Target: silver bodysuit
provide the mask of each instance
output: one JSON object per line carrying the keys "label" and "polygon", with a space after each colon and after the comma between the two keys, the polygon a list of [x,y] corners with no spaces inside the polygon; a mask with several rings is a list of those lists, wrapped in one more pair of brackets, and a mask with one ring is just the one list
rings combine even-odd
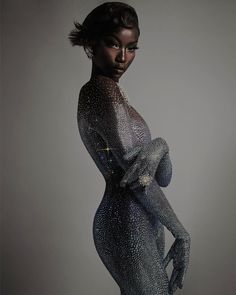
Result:
{"label": "silver bodysuit", "polygon": [[172,168],[169,153],[165,153],[161,160],[152,183],[144,189],[140,184],[133,188],[129,186],[121,187],[120,182],[126,172],[135,160],[125,160],[124,155],[135,147],[148,145],[151,141],[150,131],[146,123],[140,115],[128,102],[117,83],[110,78],[100,75],[91,78],[80,90],[78,106],[78,126],[83,143],[105,179],[106,185],[105,191],[94,218],[93,227],[93,236],[96,249],[102,261],[120,288],[122,295],[167,295],[169,280],[163,263],[165,243],[164,236],[164,224],[176,238],[186,232],[172,210],[160,187],[169,185],[172,174]]}

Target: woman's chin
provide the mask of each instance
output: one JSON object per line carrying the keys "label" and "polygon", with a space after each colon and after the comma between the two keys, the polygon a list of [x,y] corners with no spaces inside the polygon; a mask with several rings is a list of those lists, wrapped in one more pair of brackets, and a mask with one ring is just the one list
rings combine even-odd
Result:
{"label": "woman's chin", "polygon": [[115,72],[107,73],[103,72],[102,75],[106,76],[112,79],[113,81],[118,82],[119,82],[120,77],[124,74],[123,73],[119,73]]}
{"label": "woman's chin", "polygon": [[110,75],[106,75],[114,81],[117,82],[119,82],[119,80],[120,76],[116,75],[112,75],[114,74]]}
{"label": "woman's chin", "polygon": [[122,74],[120,73],[116,74],[112,74],[111,77],[114,81],[119,82],[119,80],[123,73]]}
{"label": "woman's chin", "polygon": [[116,82],[119,82],[119,78],[115,77],[112,79]]}

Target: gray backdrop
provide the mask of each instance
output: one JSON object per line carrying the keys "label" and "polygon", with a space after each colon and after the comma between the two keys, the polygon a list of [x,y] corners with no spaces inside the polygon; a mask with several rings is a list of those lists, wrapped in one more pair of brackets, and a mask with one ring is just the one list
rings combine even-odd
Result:
{"label": "gray backdrop", "polygon": [[[97,255],[92,238],[92,224],[94,215],[104,193],[105,182],[84,147],[78,133],[76,117],[78,93],[81,87],[90,77],[91,63],[81,48],[70,46],[67,36],[75,20],[82,21],[87,14],[102,1],[70,0],[65,1],[47,0],[4,0],[3,7],[1,34],[3,42],[1,49],[3,68],[1,65],[3,88],[1,102],[1,119],[3,123],[2,157],[3,177],[2,187],[3,197],[3,226],[1,236],[2,246],[2,295],[32,295],[119,294],[119,289]],[[161,136],[167,139],[173,164],[173,178],[171,184],[164,191],[179,218],[191,234],[192,240],[191,260],[183,291],[176,294],[196,295],[205,294],[210,295],[235,294],[235,234],[236,184],[235,180],[236,120],[236,40],[236,2],[228,0],[154,0],[144,1],[128,1],[136,8],[140,21],[141,35],[136,59],[120,83],[129,95],[131,103],[146,120],[154,137]],[[167,234],[168,248],[173,241],[172,235]]]}
{"label": "gray backdrop", "polygon": [[[2,202],[3,198],[2,191],[2,158],[3,155],[2,151],[3,144],[2,146],[3,132],[3,128],[2,113],[3,115],[2,108],[2,4],[1,0],[0,1],[0,253],[3,253],[2,252]],[[2,276],[2,267],[0,267],[0,293],[1,295]],[[2,266],[2,255],[0,254],[0,266]]]}

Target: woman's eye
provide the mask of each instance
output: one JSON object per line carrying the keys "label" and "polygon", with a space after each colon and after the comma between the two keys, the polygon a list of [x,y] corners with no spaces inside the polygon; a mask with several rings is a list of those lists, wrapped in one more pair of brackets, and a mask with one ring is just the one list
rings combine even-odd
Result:
{"label": "woman's eye", "polygon": [[[104,42],[105,41],[106,46],[111,47],[109,48],[119,49],[120,47],[120,45],[114,41],[112,40],[108,40],[110,39],[106,40],[105,38]],[[127,47],[127,51],[132,52],[133,52],[138,49],[140,48],[138,47],[136,45],[134,46]]]}
{"label": "woman's eye", "polygon": [[115,41],[109,40],[105,40],[106,47],[107,45],[108,47],[118,49],[119,48],[119,44],[115,43],[113,42]]}
{"label": "woman's eye", "polygon": [[111,47],[117,49],[119,49],[119,45],[117,44],[113,44],[115,43],[111,44]]}
{"label": "woman's eye", "polygon": [[128,50],[132,52],[140,48],[136,46],[132,46],[134,47],[129,47]]}

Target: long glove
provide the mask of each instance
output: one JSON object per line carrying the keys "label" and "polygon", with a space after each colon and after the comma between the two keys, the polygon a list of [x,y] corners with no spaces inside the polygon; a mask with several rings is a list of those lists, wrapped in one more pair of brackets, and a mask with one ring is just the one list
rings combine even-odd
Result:
{"label": "long glove", "polygon": [[190,238],[191,237],[187,236],[183,239],[176,239],[172,245],[163,262],[164,267],[166,268],[170,261],[173,259],[173,269],[169,284],[169,294],[173,294],[177,289],[178,288],[182,289],[189,262],[190,244]]}

